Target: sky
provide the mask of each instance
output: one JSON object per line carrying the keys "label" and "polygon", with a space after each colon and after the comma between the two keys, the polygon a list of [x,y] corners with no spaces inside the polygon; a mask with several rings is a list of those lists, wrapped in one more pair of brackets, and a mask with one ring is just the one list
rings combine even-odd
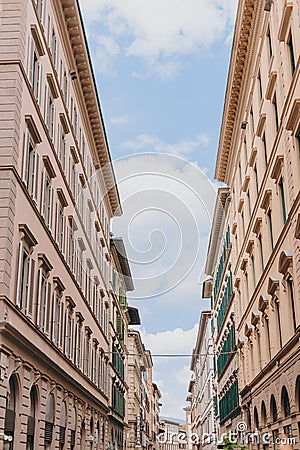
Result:
{"label": "sky", "polygon": [[[122,204],[123,215],[113,221],[112,232],[123,237],[136,289],[128,294],[129,304],[139,308],[142,324],[139,328],[145,345],[155,355],[171,354],[190,355],[195,344],[201,310],[210,308],[208,301],[201,298],[201,283],[205,278],[204,267],[217,186],[213,178],[230,56],[237,0],[80,0],[92,60],[110,149]],[[161,416],[184,419],[184,408],[190,374],[190,356],[169,358],[154,356],[154,378],[162,393]]]}

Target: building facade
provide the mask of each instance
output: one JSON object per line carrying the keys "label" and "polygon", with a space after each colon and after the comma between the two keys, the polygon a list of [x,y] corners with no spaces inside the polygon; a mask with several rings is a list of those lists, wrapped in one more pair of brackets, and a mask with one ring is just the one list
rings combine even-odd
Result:
{"label": "building facade", "polygon": [[[0,230],[0,449],[93,449],[122,448],[124,442],[122,431],[126,415],[124,411],[126,392],[121,363],[124,359],[127,320],[124,308],[125,291],[130,289],[127,272],[113,252],[114,242],[110,242],[110,219],[121,214],[121,209],[99,104],[78,4],[75,0],[48,1],[36,0],[0,0],[0,187],[1,191]],[[111,436],[112,423],[116,419],[122,426]],[[114,273],[119,272],[120,284],[114,286]],[[118,362],[112,349],[114,342],[119,353]],[[122,319],[120,328],[116,310]]]}
{"label": "building facade", "polygon": [[191,394],[190,403],[191,401],[191,432],[192,438],[193,448],[197,449],[201,448],[210,450],[215,448],[215,442],[214,438],[215,432],[215,422],[213,389],[214,377],[214,350],[212,334],[212,315],[211,311],[202,311],[199,326],[195,348],[193,350],[193,354],[190,368],[192,372],[192,376],[190,384]]}
{"label": "building facade", "polygon": [[232,246],[230,228],[230,188],[219,188],[217,197],[208,249],[206,265],[206,274],[212,277],[205,281],[203,288],[203,298],[211,298],[211,305],[213,313],[212,322],[212,331],[215,357],[214,366],[214,385],[213,394],[217,436],[236,428],[237,423],[241,420],[241,412],[239,396],[238,367],[238,360],[236,352],[236,335],[235,302],[233,286],[232,253]]}
{"label": "building facade", "polygon": [[159,440],[160,444],[160,449],[163,450],[179,450],[179,435],[180,423],[177,422],[170,419],[164,418],[160,420],[160,427],[161,431]]}
{"label": "building facade", "polygon": [[[236,332],[237,384],[242,417],[249,431],[269,432],[273,442],[263,448],[275,448],[277,438],[290,439],[294,450],[299,449],[300,395],[299,339],[300,335],[300,216],[299,211],[300,161],[300,5],[298,1],[289,0],[267,1],[241,0],[238,4],[237,16],[215,175],[216,179],[227,184],[229,205],[228,221],[231,245],[232,309]],[[219,396],[220,419],[225,413]]]}

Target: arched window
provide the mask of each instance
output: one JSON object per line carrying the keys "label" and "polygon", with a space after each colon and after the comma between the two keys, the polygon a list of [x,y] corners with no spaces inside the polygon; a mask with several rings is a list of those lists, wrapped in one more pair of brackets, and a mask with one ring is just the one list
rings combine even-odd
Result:
{"label": "arched window", "polygon": [[76,429],[76,411],[75,407],[73,407],[71,415],[71,437],[70,442],[71,450],[73,450],[75,447]]}
{"label": "arched window", "polygon": [[273,422],[276,422],[278,419],[277,407],[275,398],[273,394],[271,396],[270,405],[271,413],[271,417]]}
{"label": "arched window", "polygon": [[[94,432],[94,425],[93,416],[90,420],[90,436],[93,436]],[[90,449],[92,450],[93,448],[93,442],[91,439],[90,444]]]}
{"label": "arched window", "polygon": [[17,392],[17,383],[16,378],[13,374],[9,381],[6,398],[6,405],[5,420],[4,433],[7,438],[4,444],[4,450],[12,450],[13,448],[14,439],[15,423],[16,414]]}
{"label": "arched window", "polygon": [[81,427],[80,440],[80,446],[81,450],[84,450],[85,446],[85,424],[83,419]]}
{"label": "arched window", "polygon": [[254,411],[254,425],[257,430],[259,429],[259,420],[257,408],[255,406]]}
{"label": "arched window", "polygon": [[37,393],[36,388],[34,385],[31,389],[30,394],[30,407],[28,419],[27,430],[27,445],[26,449],[29,450],[34,450],[34,443],[35,425],[36,407],[37,397]]}
{"label": "arched window", "polygon": [[45,433],[44,438],[45,442],[45,446],[47,449],[49,444],[50,445],[52,441],[53,437],[53,431],[55,415],[55,401],[54,396],[53,394],[49,394],[47,402],[46,412],[45,429]]}
{"label": "arched window", "polygon": [[100,423],[98,419],[96,427],[96,434],[95,438],[96,444],[96,448],[100,448],[98,447],[99,443],[100,429]]}
{"label": "arched window", "polygon": [[300,410],[300,374],[297,378],[296,385],[295,400],[296,398],[296,407],[299,412]]}
{"label": "arched window", "polygon": [[283,386],[281,394],[282,409],[284,413],[284,417],[286,418],[290,416],[290,403],[288,394],[287,390],[285,386]]}
{"label": "arched window", "polygon": [[61,450],[64,448],[66,431],[66,421],[67,411],[66,404],[67,403],[63,402],[61,407],[60,420],[59,442],[59,449]]}
{"label": "arched window", "polygon": [[261,426],[264,428],[266,426],[267,422],[267,416],[266,407],[264,401],[262,401],[261,408]]}

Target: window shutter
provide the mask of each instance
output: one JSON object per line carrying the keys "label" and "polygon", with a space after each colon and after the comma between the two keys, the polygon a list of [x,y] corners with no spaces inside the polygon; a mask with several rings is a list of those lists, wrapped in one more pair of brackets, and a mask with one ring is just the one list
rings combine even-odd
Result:
{"label": "window shutter", "polygon": [[50,188],[49,203],[48,207],[49,211],[48,216],[49,221],[48,225],[51,232],[52,230],[52,225],[53,207],[53,189],[51,185]]}
{"label": "window shutter", "polygon": [[50,121],[50,98],[49,85],[48,82],[45,88],[45,121],[48,129],[49,131]]}
{"label": "window shutter", "polygon": [[28,46],[28,50],[27,73],[29,81],[32,87],[33,87],[34,69],[34,42],[32,36],[30,36],[29,39]]}
{"label": "window shutter", "polygon": [[29,149],[30,141],[30,134],[28,128],[26,128],[25,133],[24,140],[23,159],[23,168],[22,179],[26,186],[28,186],[28,175],[29,177],[28,168]]}
{"label": "window shutter", "polygon": [[41,7],[40,12],[40,17],[43,28],[45,28],[45,6],[46,0],[40,0],[40,6],[41,4],[40,9]]}
{"label": "window shutter", "polygon": [[55,338],[56,320],[56,311],[57,295],[55,290],[54,292],[53,298],[52,313],[52,342],[56,344]]}
{"label": "window shutter", "polygon": [[61,247],[62,253],[65,257],[65,232],[66,222],[66,218],[64,214],[62,217],[62,221],[61,238]]}
{"label": "window shutter", "polygon": [[38,271],[38,286],[37,305],[37,326],[40,327],[41,323],[41,309],[42,291],[42,271],[40,268]]}
{"label": "window shutter", "polygon": [[46,282],[45,297],[44,319],[44,323],[43,327],[45,332],[48,333],[49,333],[49,312],[51,304],[51,286],[49,282]]}
{"label": "window shutter", "polygon": [[60,301],[60,314],[59,335],[59,344],[60,348],[62,346],[63,334],[64,315],[64,310],[62,301]]}
{"label": "window shutter", "polygon": [[34,168],[33,187],[33,199],[37,205],[38,193],[38,181],[39,163],[39,155],[35,149],[34,154]]}
{"label": "window shutter", "polygon": [[70,359],[73,359],[73,342],[74,326],[74,319],[72,316],[70,323],[70,348],[69,352],[70,356]]}
{"label": "window shutter", "polygon": [[22,294],[23,274],[24,254],[23,241],[21,240],[19,244],[19,249],[18,268],[17,286],[16,301],[16,306],[20,308],[22,307]]}
{"label": "window shutter", "polygon": [[46,181],[47,173],[46,175],[46,170],[45,167],[43,171],[42,184],[42,190],[41,207],[41,214],[44,219],[45,219],[46,211]]}
{"label": "window shutter", "polygon": [[68,311],[68,309],[66,309],[65,316],[65,332],[64,347],[64,351],[66,355],[67,357],[69,353],[69,342],[68,338],[69,328]]}
{"label": "window shutter", "polygon": [[37,93],[36,91],[37,97],[37,102],[40,107],[41,105],[41,98],[42,80],[42,66],[41,62],[38,62],[38,66],[37,83]]}
{"label": "window shutter", "polygon": [[55,228],[55,240],[58,245],[59,245],[59,214],[59,201],[57,201],[56,206],[56,211]]}
{"label": "window shutter", "polygon": [[25,314],[31,314],[32,312],[32,297],[33,289],[34,269],[34,261],[30,256],[28,259],[28,264],[27,283],[27,288],[26,293],[27,291],[26,301]]}

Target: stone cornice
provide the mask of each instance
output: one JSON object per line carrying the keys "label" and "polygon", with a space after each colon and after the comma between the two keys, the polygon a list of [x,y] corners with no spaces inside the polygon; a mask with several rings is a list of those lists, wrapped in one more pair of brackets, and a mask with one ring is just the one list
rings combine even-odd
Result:
{"label": "stone cornice", "polygon": [[237,19],[234,36],[227,86],[225,100],[218,151],[215,173],[215,178],[219,181],[228,183],[228,164],[230,157],[230,153],[235,127],[238,126],[237,122],[239,106],[241,102],[241,96],[245,82],[245,74],[248,62],[251,56],[249,49],[254,28],[255,22],[255,11],[257,11],[257,2],[253,0],[240,0],[237,13]]}
{"label": "stone cornice", "polygon": [[60,2],[53,2],[58,16],[61,20],[61,26],[63,26],[70,42],[70,50],[76,66],[71,68],[76,70],[77,80],[72,82],[78,83],[83,101],[86,115],[86,122],[89,126],[91,139],[94,145],[90,146],[93,156],[93,160],[95,167],[101,168],[101,175],[104,182],[109,204],[113,215],[121,215],[121,208],[119,196],[107,140],[102,114],[89,52],[81,15],[78,0],[63,0]]}

